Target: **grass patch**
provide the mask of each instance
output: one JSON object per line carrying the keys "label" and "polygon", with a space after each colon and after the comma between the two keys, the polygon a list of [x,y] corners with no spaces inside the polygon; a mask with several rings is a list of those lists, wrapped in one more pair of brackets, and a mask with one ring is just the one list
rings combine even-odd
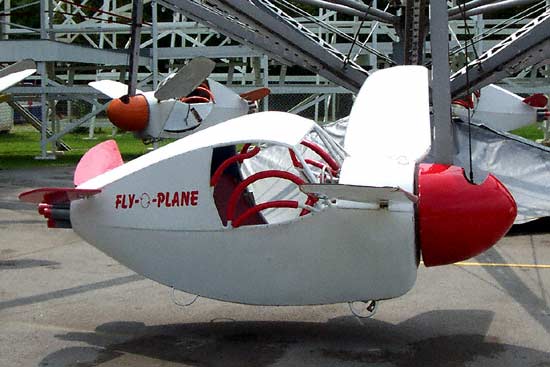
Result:
{"label": "grass patch", "polygon": [[68,134],[62,137],[62,140],[72,148],[70,151],[60,153],[55,160],[36,160],[35,157],[40,155],[40,134],[33,128],[29,125],[17,125],[8,133],[0,134],[0,169],[7,169],[33,167],[64,166],[75,165],[86,151],[103,141],[111,139],[116,140],[124,160],[127,161],[146,153],[148,147],[130,133],[120,133],[112,137],[112,128],[101,129],[97,129],[93,140],[87,140],[88,132],[74,133]]}
{"label": "grass patch", "polygon": [[544,134],[541,128],[539,123],[535,123],[535,124],[525,126],[515,130],[511,131],[511,133],[525,138],[534,141],[538,139],[542,139],[544,138]]}
{"label": "grass patch", "polygon": [[[16,125],[9,133],[0,134],[0,169],[9,169],[34,167],[65,166],[76,165],[79,160],[85,152],[102,141],[112,139],[116,140],[124,160],[128,161],[148,152],[149,146],[145,145],[128,132],[119,133],[112,138],[112,128],[96,129],[95,139],[89,141],[87,128],[85,131],[68,134],[62,138],[73,150],[59,154],[55,160],[36,160],[35,157],[40,155],[40,134],[29,125]],[[510,132],[531,140],[542,139],[543,133],[538,124],[532,124]],[[162,145],[167,144],[173,140],[164,140]]]}

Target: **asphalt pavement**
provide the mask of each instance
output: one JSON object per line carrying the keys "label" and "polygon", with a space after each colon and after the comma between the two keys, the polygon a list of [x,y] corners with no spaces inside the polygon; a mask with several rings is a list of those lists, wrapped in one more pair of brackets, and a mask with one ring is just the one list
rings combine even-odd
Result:
{"label": "asphalt pavement", "polygon": [[[400,298],[381,302],[375,316],[370,319],[358,319],[351,314],[347,304],[307,307],[260,307],[231,304],[200,298],[189,307],[181,307],[173,303],[168,288],[135,274],[83,241],[70,230],[48,230],[43,219],[33,206],[18,202],[17,195],[26,189],[45,186],[70,186],[73,171],[67,167],[42,169],[0,171],[0,366],[71,366],[80,367],[103,366],[256,366],[519,366],[550,367],[550,234],[522,234],[505,237],[492,249],[463,265],[432,268],[420,267],[416,284],[408,294]],[[192,296],[179,292],[174,295],[180,304],[193,300]]]}

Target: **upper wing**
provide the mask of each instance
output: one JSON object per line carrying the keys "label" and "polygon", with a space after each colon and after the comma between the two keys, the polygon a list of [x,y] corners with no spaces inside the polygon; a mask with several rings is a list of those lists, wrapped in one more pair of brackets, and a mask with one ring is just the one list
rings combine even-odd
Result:
{"label": "upper wing", "polygon": [[414,167],[429,151],[431,144],[431,131],[430,124],[428,70],[420,66],[399,66],[374,72],[365,82],[357,96],[350,115],[343,148],[351,155],[343,163],[339,183],[379,187],[384,186],[400,187],[413,192],[414,180]]}
{"label": "upper wing", "polygon": [[378,71],[372,74],[365,82],[358,94],[351,111],[344,146],[345,150],[352,156],[372,155],[393,157],[404,156],[415,161],[421,159],[429,151],[431,144],[428,71],[425,67],[417,66],[400,66]]}

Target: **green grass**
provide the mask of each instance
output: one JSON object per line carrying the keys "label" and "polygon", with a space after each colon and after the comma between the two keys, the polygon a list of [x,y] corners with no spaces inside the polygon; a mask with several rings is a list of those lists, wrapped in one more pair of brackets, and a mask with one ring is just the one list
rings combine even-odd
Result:
{"label": "green grass", "polygon": [[73,133],[63,136],[62,140],[72,148],[70,151],[58,154],[56,160],[36,160],[35,157],[40,155],[40,133],[29,125],[17,125],[8,133],[0,134],[0,169],[7,169],[31,167],[60,166],[75,165],[86,151],[103,141],[111,139],[116,140],[125,162],[146,153],[148,147],[130,133],[120,133],[112,137],[112,128],[96,129],[93,140],[88,140],[88,131],[77,133]]}
{"label": "green grass", "polygon": [[[9,133],[0,134],[0,169],[8,169],[33,167],[66,166],[75,165],[87,150],[103,141],[111,139],[116,140],[123,157],[126,162],[147,152],[149,147],[144,144],[130,133],[118,133],[115,137],[111,136],[112,128],[96,129],[94,140],[87,140],[88,134],[87,128],[84,132],[67,134],[62,138],[73,150],[59,154],[56,160],[36,160],[35,157],[40,155],[40,134],[29,125],[16,125]],[[542,139],[544,134],[537,123],[512,131],[512,133],[531,140]],[[170,142],[164,141],[163,145]]]}
{"label": "green grass", "polygon": [[530,125],[511,131],[511,133],[525,138],[534,141],[538,139],[542,139],[544,138],[544,134],[538,123],[537,123]]}

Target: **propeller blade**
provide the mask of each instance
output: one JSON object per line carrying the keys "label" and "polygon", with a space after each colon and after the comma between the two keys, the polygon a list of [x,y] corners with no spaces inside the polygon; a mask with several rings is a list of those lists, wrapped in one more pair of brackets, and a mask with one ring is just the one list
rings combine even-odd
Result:
{"label": "propeller blade", "polygon": [[270,94],[270,89],[268,88],[263,87],[263,88],[256,89],[245,93],[240,94],[240,97],[250,102],[254,102],[260,100],[264,98]]}
{"label": "propeller blade", "polygon": [[0,92],[16,84],[36,72],[36,65],[33,60],[27,59],[18,62],[0,71]]}
{"label": "propeller blade", "polygon": [[[88,83],[88,85],[104,94],[109,97],[113,99],[119,98],[126,95],[128,90],[127,85],[116,81],[108,80],[97,81]],[[139,90],[135,90],[137,94],[142,94],[143,92]]]}
{"label": "propeller blade", "polygon": [[215,67],[215,62],[205,57],[200,57],[192,60],[177,72],[170,75],[159,85],[154,95],[159,101],[174,98],[185,97],[195,89],[208,77]]}

